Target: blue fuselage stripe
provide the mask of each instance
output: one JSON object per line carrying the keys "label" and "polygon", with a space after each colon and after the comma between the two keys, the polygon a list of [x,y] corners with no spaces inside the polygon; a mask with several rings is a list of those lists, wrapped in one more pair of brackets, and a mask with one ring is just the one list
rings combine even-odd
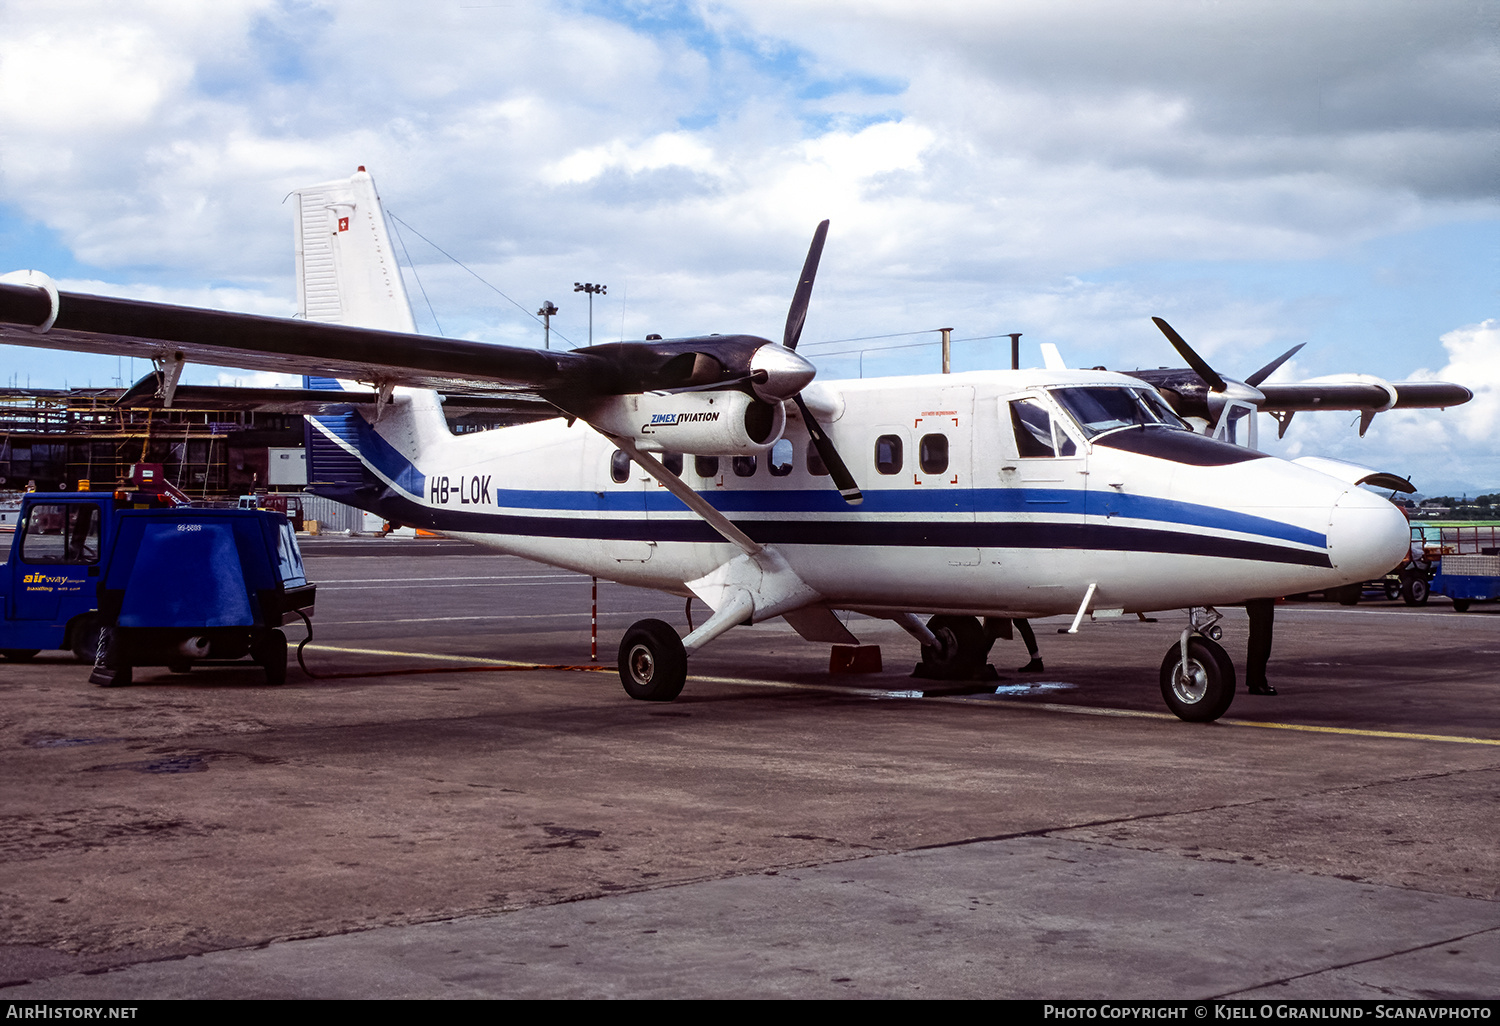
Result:
{"label": "blue fuselage stripe", "polygon": [[[1113,494],[1095,495],[1079,490],[1019,488],[993,489],[929,489],[867,490],[857,516],[856,524],[878,514],[961,514],[972,515],[1041,513],[1153,521],[1176,527],[1228,531],[1322,548],[1326,543],[1325,535],[1276,520],[1203,505],[1146,496]],[[509,511],[536,510],[611,514],[687,512],[686,507],[663,488],[641,491],[496,490],[496,507]],[[851,509],[833,489],[708,491],[699,494],[725,514],[851,514]]]}

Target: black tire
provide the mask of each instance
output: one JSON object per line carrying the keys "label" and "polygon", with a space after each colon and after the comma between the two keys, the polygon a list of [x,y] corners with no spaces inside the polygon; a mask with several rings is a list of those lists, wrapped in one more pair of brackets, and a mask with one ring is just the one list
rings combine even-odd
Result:
{"label": "black tire", "polygon": [[672,701],[682,692],[686,677],[686,654],[677,632],[671,625],[657,619],[646,619],[633,624],[621,641],[618,656],[618,670],[623,687],[632,698],[645,701]]}
{"label": "black tire", "polygon": [[268,685],[275,686],[285,683],[288,663],[288,648],[285,635],[279,629],[270,629],[260,636],[252,650],[252,656],[257,664],[264,668]]}
{"label": "black tire", "polygon": [[1181,661],[1180,644],[1171,645],[1163,660],[1160,672],[1160,686],[1163,697],[1170,710],[1181,719],[1191,722],[1211,722],[1224,714],[1233,701],[1236,683],[1232,661],[1222,647],[1206,638],[1194,637],[1189,640],[1189,677],[1184,680],[1177,679]]}
{"label": "black tire", "polygon": [[970,616],[936,615],[929,620],[927,626],[939,642],[938,646],[922,646],[921,653],[924,666],[936,679],[967,679],[979,673],[995,640],[988,636],[977,618]]}
{"label": "black tire", "polygon": [[103,627],[100,618],[93,614],[86,614],[75,621],[72,628],[69,646],[76,660],[83,663],[94,664],[98,661]]}
{"label": "black tire", "polygon": [[1404,603],[1410,606],[1426,605],[1430,596],[1430,588],[1429,583],[1424,577],[1409,577],[1402,582],[1402,595]]}
{"label": "black tire", "polygon": [[4,649],[0,651],[0,656],[8,661],[19,662],[24,662],[29,661],[37,655],[40,650],[36,649]]}
{"label": "black tire", "polygon": [[1344,606],[1353,606],[1358,604],[1362,596],[1363,585],[1356,583],[1334,589],[1326,593],[1327,597]]}
{"label": "black tire", "polygon": [[1471,600],[1455,598],[1452,602],[1454,610],[1460,613],[1466,612],[1470,608]]}
{"label": "black tire", "polygon": [[1397,581],[1386,581],[1384,585],[1384,591],[1387,599],[1392,601],[1401,597],[1401,584]]}

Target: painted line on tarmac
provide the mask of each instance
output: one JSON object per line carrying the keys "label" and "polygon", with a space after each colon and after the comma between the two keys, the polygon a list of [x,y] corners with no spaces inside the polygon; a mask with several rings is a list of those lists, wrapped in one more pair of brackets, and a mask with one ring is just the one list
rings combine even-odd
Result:
{"label": "painted line on tarmac", "polygon": [[1351,728],[1345,728],[1257,721],[1222,720],[1228,725],[1355,736],[1410,740],[1418,740],[1500,746],[1500,740],[1474,737],[1374,730]]}
{"label": "painted line on tarmac", "polygon": [[[532,661],[500,660],[476,656],[423,653],[344,647],[313,643],[309,643],[306,650],[335,653],[385,656],[499,666],[519,667],[538,666]],[[615,667],[601,664],[597,669],[614,671]]]}
{"label": "painted line on tarmac", "polygon": [[[1500,739],[1294,724],[1274,722],[1221,719],[1217,722],[1226,726],[1285,730],[1362,737],[1475,744],[1500,747]],[[730,677],[694,675],[691,680],[708,683],[822,692],[883,699],[916,699],[927,698],[920,689],[863,689],[844,686]],[[1033,709],[1079,715],[1178,721],[1178,717],[1170,713],[1064,705],[1056,703],[994,703],[992,695],[935,695],[928,699],[949,703],[1003,705],[1009,708]],[[338,653],[389,656],[503,666],[527,666],[536,664],[524,661],[495,660],[482,657],[405,652],[309,644],[308,649]],[[598,671],[612,671],[614,667],[601,663]]]}

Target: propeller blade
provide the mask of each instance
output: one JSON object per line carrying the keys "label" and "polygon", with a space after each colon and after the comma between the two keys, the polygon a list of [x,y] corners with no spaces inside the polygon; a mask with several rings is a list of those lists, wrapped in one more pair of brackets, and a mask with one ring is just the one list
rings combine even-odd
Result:
{"label": "propeller blade", "polygon": [[1207,364],[1166,321],[1158,317],[1152,317],[1153,321],[1193,370],[1207,383],[1213,392],[1224,392],[1227,386],[1224,379]]}
{"label": "propeller blade", "polygon": [[1302,349],[1306,343],[1302,343],[1292,348],[1245,379],[1245,383],[1257,387],[1286,361]]}
{"label": "propeller blade", "polygon": [[860,505],[863,500],[862,494],[848,469],[830,439],[824,431],[799,393],[793,397],[817,451],[842,497],[851,505]]}
{"label": "propeller blade", "polygon": [[812,290],[829,224],[829,220],[824,220],[816,228],[789,312],[784,333],[783,345],[789,350],[794,350],[798,344],[805,320]]}

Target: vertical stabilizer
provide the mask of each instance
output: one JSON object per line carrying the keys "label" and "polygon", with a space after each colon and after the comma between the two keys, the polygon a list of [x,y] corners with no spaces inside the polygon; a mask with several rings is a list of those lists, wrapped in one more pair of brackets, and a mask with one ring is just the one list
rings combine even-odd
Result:
{"label": "vertical stabilizer", "polygon": [[309,320],[333,322],[374,329],[415,332],[414,319],[395,256],[380,200],[371,176],[361,167],[352,177],[296,190],[295,237],[299,316]]}
{"label": "vertical stabilizer", "polygon": [[[296,259],[298,315],[304,319],[415,334],[415,323],[380,200],[371,176],[361,167],[352,177],[295,190],[294,238]],[[428,390],[398,387],[380,408],[346,407],[338,412],[307,417],[306,442],[310,491],[378,512],[392,500],[422,498],[423,476],[416,464],[451,439],[438,394]],[[304,377],[304,387],[338,389],[353,385],[326,378]],[[390,383],[367,381],[362,384],[382,388]]]}

